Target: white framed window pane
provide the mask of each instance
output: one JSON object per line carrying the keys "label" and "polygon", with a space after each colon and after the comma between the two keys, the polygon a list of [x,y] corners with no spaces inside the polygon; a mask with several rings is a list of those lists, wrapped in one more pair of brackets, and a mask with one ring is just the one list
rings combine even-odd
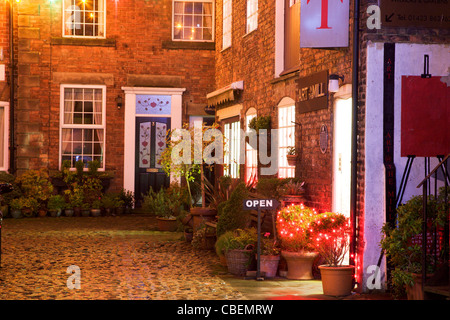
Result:
{"label": "white framed window pane", "polygon": [[63,36],[92,37],[104,37],[105,23],[105,0],[64,0],[63,20],[64,24]]}
{"label": "white framed window pane", "polygon": [[279,165],[279,172],[278,174],[279,178],[287,178],[295,176],[295,166],[290,166],[287,162],[286,156],[287,152],[290,147],[295,147],[295,105],[292,105],[284,107],[278,107],[278,125],[279,131],[278,135],[279,143],[279,157],[278,161]]}
{"label": "white framed window pane", "polygon": [[63,113],[61,127],[61,148],[60,152],[61,156],[61,161],[68,160],[72,168],[75,166],[76,161],[81,160],[85,163],[86,168],[89,161],[100,159],[100,168],[104,168],[104,137],[105,131],[103,126],[104,100],[104,89],[88,87],[65,87],[62,91],[63,96],[61,109]]}
{"label": "white framed window pane", "polygon": [[[257,168],[258,164],[257,159],[257,149],[253,148],[249,143],[246,143],[246,147],[245,170],[245,180],[248,182],[252,180],[252,179],[256,179],[258,178],[257,173]],[[249,124],[252,119],[256,117],[256,114],[249,114],[247,115],[246,116],[246,131],[248,132],[250,131]]]}
{"label": "white framed window pane", "polygon": [[185,1],[173,0],[173,18],[172,22],[173,34],[173,40],[192,41],[213,41],[213,9],[212,0],[197,1]]}
{"label": "white framed window pane", "polygon": [[223,21],[222,46],[222,50],[231,46],[231,33],[232,25],[231,27],[232,21],[232,1],[230,0],[223,0]]}
{"label": "white framed window pane", "polygon": [[247,0],[247,17],[246,32],[248,33],[256,29],[257,28],[258,8],[258,0]]}

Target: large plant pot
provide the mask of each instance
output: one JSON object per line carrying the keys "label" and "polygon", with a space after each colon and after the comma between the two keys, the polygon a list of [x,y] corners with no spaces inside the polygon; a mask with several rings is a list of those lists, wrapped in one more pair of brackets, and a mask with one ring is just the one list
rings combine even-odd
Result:
{"label": "large plant pot", "polygon": [[320,265],[319,268],[321,275],[323,291],[324,294],[330,296],[345,296],[350,295],[353,288],[353,283],[354,271],[355,267],[351,265],[347,266],[331,267],[332,266]]}
{"label": "large plant pot", "polygon": [[287,161],[289,166],[295,166],[297,161],[297,156],[295,155],[286,155]]}
{"label": "large plant pot", "polygon": [[72,217],[74,214],[74,210],[72,209],[65,209],[64,211],[64,215],[67,217]]}
{"label": "large plant pot", "polygon": [[15,209],[11,210],[11,216],[16,219],[23,218],[23,215],[21,210],[19,209]]}
{"label": "large plant pot", "polygon": [[225,255],[226,257],[228,272],[234,275],[241,276],[245,276],[246,273],[251,263],[252,256],[253,250],[229,250]]}
{"label": "large plant pot", "polygon": [[[422,274],[417,273],[413,273],[412,275],[414,283],[412,286],[408,285],[405,286],[407,298],[409,300],[424,300]],[[433,276],[433,274],[427,274],[427,278],[429,278]]]}
{"label": "large plant pot", "polygon": [[157,217],[158,227],[159,230],[162,231],[168,231],[173,232],[177,230],[177,222],[175,218],[165,218]]}
{"label": "large plant pot", "polygon": [[286,278],[294,280],[310,280],[314,279],[312,272],[312,266],[314,261],[319,254],[316,252],[298,252],[282,251],[281,253],[282,257],[286,260],[288,268]]}
{"label": "large plant pot", "polygon": [[261,255],[260,258],[260,271],[265,273],[265,277],[268,278],[272,278],[276,276],[280,259],[280,255]]}
{"label": "large plant pot", "polygon": [[193,223],[192,227],[194,232],[194,233],[198,230],[200,226],[206,222],[214,221],[216,217],[217,213],[217,210],[210,208],[194,207],[190,209],[190,213],[192,217]]}
{"label": "large plant pot", "polygon": [[91,211],[90,212],[92,217],[97,217],[101,216],[101,209],[91,209]]}

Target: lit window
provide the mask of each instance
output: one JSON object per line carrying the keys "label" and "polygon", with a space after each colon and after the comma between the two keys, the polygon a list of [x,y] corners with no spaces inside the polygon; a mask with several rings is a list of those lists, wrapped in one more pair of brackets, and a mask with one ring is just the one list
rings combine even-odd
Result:
{"label": "lit window", "polygon": [[240,172],[239,168],[240,158],[240,123],[239,119],[235,119],[231,120],[224,120],[224,137],[225,141],[224,150],[224,162],[225,166],[224,171],[224,175],[233,178],[240,178]]}
{"label": "lit window", "polygon": [[213,41],[213,28],[214,22],[213,1],[204,0],[202,1],[173,1],[173,40],[192,41]]}
{"label": "lit window", "polygon": [[0,102],[0,171],[8,171],[8,148],[9,118],[9,104],[6,102]]}
{"label": "lit window", "polygon": [[279,157],[278,161],[279,165],[279,178],[287,178],[295,176],[295,166],[288,165],[286,156],[287,152],[290,147],[295,147],[295,104],[290,105],[282,106],[278,107],[278,125],[279,153]]}
{"label": "lit window", "polygon": [[63,85],[61,88],[61,98],[60,147],[61,163],[66,160],[70,162],[70,167],[74,168],[77,161],[82,160],[87,168],[88,162],[96,160],[100,163],[100,168],[104,168],[105,124],[105,92],[106,88],[103,86],[85,86]]}
{"label": "lit window", "polygon": [[247,0],[247,17],[246,32],[248,33],[254,30],[256,30],[258,22],[258,0]]}
{"label": "lit window", "polygon": [[[257,168],[258,164],[257,157],[257,151],[256,146],[252,146],[248,143],[246,143],[246,147],[245,152],[246,152],[245,165],[245,178],[247,182],[253,181],[257,181]],[[252,119],[256,117],[256,111],[253,107],[247,111],[246,118],[246,128],[247,132],[250,131],[249,124]]]}
{"label": "lit window", "polygon": [[231,46],[231,40],[232,18],[232,1],[230,0],[223,0],[223,20],[222,49],[225,49]]}
{"label": "lit window", "polygon": [[63,25],[63,35],[70,37],[94,37],[101,38],[105,37],[105,21],[106,17],[105,4],[105,0],[64,0],[63,17],[64,24]]}

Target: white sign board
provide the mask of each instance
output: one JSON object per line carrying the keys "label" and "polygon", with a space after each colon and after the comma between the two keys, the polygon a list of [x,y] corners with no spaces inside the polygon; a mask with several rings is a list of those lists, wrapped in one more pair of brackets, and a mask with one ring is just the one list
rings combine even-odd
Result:
{"label": "white sign board", "polygon": [[300,21],[300,48],[348,47],[349,37],[349,0],[301,0]]}

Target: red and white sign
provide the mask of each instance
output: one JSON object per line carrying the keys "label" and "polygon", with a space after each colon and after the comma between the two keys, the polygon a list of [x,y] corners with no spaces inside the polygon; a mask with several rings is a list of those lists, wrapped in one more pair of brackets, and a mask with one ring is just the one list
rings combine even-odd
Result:
{"label": "red and white sign", "polygon": [[349,42],[349,0],[301,0],[300,21],[300,48],[315,47],[347,47]]}

